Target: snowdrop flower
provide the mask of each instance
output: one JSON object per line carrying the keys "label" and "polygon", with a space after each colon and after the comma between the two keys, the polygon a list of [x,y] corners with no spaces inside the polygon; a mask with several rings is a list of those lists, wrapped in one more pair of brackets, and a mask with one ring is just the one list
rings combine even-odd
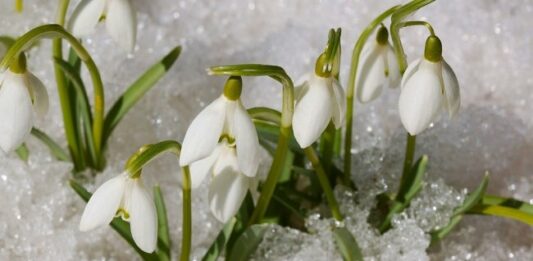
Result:
{"label": "snowdrop flower", "polygon": [[48,109],[48,95],[46,89],[41,81],[34,75],[30,72],[26,70],[26,59],[24,54],[21,54],[17,60],[6,70],[0,73],[0,150],[4,153],[10,153],[19,147],[26,139],[30,133],[34,124],[35,116],[41,117],[45,115]]}
{"label": "snowdrop flower", "polygon": [[253,179],[256,175],[259,163],[258,155],[259,151],[259,143],[256,130],[249,115],[240,100],[240,96],[242,88],[242,81],[240,77],[230,77],[227,82],[223,94],[200,112],[192,122],[187,131],[184,139],[180,159],[180,166],[190,165],[191,173],[191,186],[196,189],[208,174],[213,175],[209,188],[209,200],[211,211],[219,221],[226,222],[236,214],[250,187]]}
{"label": "snowdrop flower", "polygon": [[155,250],[157,241],[157,218],[156,209],[153,200],[149,191],[145,188],[140,176],[132,176],[127,171],[102,184],[94,193],[87,204],[82,215],[79,227],[80,231],[86,231],[109,224],[115,216],[119,216],[124,220],[130,222],[131,228],[131,232],[133,239],[139,248],[145,252],[150,253]]}
{"label": "snowdrop flower", "polygon": [[131,52],[135,46],[136,36],[136,15],[129,0],[82,0],[75,9],[70,20],[69,28],[73,34],[79,37],[83,37],[92,33],[99,22],[105,20],[105,24],[108,32],[113,39],[124,49]]}
{"label": "snowdrop flower", "polygon": [[381,93],[383,88],[388,86],[389,87],[394,88],[398,86],[400,82],[400,75],[397,61],[396,60],[393,48],[388,41],[388,32],[386,28],[382,26],[377,33],[375,41],[366,45],[364,50],[363,50],[357,74],[357,98],[362,103],[367,103],[377,98]]}
{"label": "snowdrop flower", "polygon": [[294,135],[299,145],[303,148],[307,147],[317,140],[326,128],[330,121],[333,121],[335,128],[340,128],[344,120],[344,116],[346,105],[344,90],[337,80],[330,74],[321,73],[320,62],[317,62],[317,67],[314,73],[307,75],[303,83],[296,90],[296,104],[292,122],[293,126]]}
{"label": "snowdrop flower", "polygon": [[401,120],[404,126],[411,135],[417,135],[428,127],[431,123],[435,121],[442,109],[446,110],[451,118],[456,114],[460,106],[460,93],[458,81],[452,69],[442,57],[442,46],[438,37],[434,36],[430,36],[426,42],[425,53],[424,58],[416,60],[409,65],[403,77],[401,84],[401,91],[399,103],[399,111]]}

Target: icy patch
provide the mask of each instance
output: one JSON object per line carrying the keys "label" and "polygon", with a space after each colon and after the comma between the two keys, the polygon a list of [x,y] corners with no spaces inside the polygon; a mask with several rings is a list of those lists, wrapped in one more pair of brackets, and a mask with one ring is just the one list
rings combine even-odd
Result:
{"label": "icy patch", "polygon": [[438,179],[437,181],[430,183],[425,183],[422,189],[416,197],[412,201],[408,209],[406,210],[407,216],[415,220],[418,226],[426,232],[440,229],[447,225],[454,211],[454,209],[461,205],[465,198],[467,193],[466,189],[459,193],[455,188],[445,185],[442,179]]}

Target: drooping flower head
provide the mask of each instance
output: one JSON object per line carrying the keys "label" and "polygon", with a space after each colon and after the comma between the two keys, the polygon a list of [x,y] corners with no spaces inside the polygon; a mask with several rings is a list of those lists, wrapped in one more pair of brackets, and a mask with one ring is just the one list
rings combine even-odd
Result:
{"label": "drooping flower head", "polygon": [[143,182],[140,175],[135,176],[127,172],[124,172],[102,184],[94,193],[87,204],[82,215],[79,227],[80,231],[88,231],[100,226],[104,226],[108,224],[117,216],[130,223],[132,237],[139,248],[145,252],[150,253],[155,250],[157,241],[157,217],[155,205],[150,193],[144,186]]}
{"label": "drooping flower head", "polygon": [[323,60],[323,54],[317,60],[315,72],[311,73],[304,77],[304,81],[300,86],[296,88],[296,103],[292,122],[295,139],[302,148],[306,148],[315,142],[320,136],[332,120],[336,129],[340,128],[344,120],[344,114],[346,107],[345,95],[343,89],[331,71],[324,71]]}
{"label": "drooping flower head", "polygon": [[180,166],[190,165],[191,173],[191,184],[193,188],[198,187],[207,175],[211,173],[212,177],[209,188],[209,199],[211,210],[215,217],[222,222],[226,222],[236,214],[250,187],[251,179],[255,177],[259,164],[258,152],[260,148],[256,130],[250,117],[240,100],[240,96],[242,88],[242,81],[240,77],[230,77],[227,82],[223,94],[200,112],[192,122],[187,131],[184,139],[180,159]]}
{"label": "drooping flower head", "polygon": [[460,91],[458,81],[452,69],[442,57],[442,45],[439,38],[432,35],[427,38],[424,57],[413,62],[408,66],[401,83],[401,92],[399,102],[399,111],[401,120],[404,126],[411,135],[417,135],[428,127],[431,123],[435,121],[442,109],[447,110],[450,119],[456,114],[460,106]]}
{"label": "drooping flower head", "polygon": [[8,69],[0,73],[0,149],[5,153],[9,153],[15,150],[26,140],[34,125],[35,116],[40,117],[45,115],[48,109],[48,94],[42,82],[26,68],[26,59],[24,54],[21,54],[18,59],[15,59]]}
{"label": "drooping flower head", "polygon": [[109,35],[124,49],[131,52],[134,48],[136,39],[136,14],[129,0],[82,0],[75,9],[70,20],[69,28],[73,34],[79,37],[83,37],[92,33],[99,22],[104,20]]}
{"label": "drooping flower head", "polygon": [[400,74],[397,61],[395,57],[393,48],[388,41],[388,30],[383,26],[381,26],[376,35],[376,40],[366,44],[364,49],[361,55],[360,64],[357,71],[357,98],[362,103],[367,103],[377,98],[381,93],[384,87],[396,88],[400,82]]}

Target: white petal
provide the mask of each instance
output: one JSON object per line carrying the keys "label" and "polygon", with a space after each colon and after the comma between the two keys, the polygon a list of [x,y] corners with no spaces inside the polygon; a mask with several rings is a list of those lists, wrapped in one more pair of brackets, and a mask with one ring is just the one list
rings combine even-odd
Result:
{"label": "white petal", "polygon": [[383,56],[385,49],[381,47],[376,43],[373,48],[368,51],[365,56],[362,57],[362,62],[358,70],[357,93],[357,98],[361,103],[365,103],[373,100],[381,94],[383,86],[387,79],[385,73],[385,60]]}
{"label": "white petal", "polygon": [[[400,95],[399,106],[399,111],[401,120],[404,126],[411,135],[417,135],[428,127],[431,122],[433,122],[441,108],[442,98],[441,79],[437,72],[433,68],[441,65],[433,64],[435,65],[427,65],[432,68],[422,68],[422,64],[420,67],[406,83]],[[424,64],[429,63],[424,61]]]}
{"label": "white petal", "polygon": [[418,70],[419,64],[420,66],[421,59],[418,59],[409,64],[402,78],[401,83],[401,90],[403,90],[405,84],[413,75]]}
{"label": "white petal", "polygon": [[131,196],[130,220],[132,237],[139,248],[145,252],[151,253],[155,250],[157,241],[157,217],[155,205],[150,193],[146,189],[140,179],[134,180]]}
{"label": "white petal", "polygon": [[252,177],[256,175],[259,164],[259,153],[260,147],[256,129],[249,115],[243,106],[239,101],[234,112],[234,125],[232,131],[236,140],[236,148],[238,164],[241,172],[247,176]]}
{"label": "white petal", "polygon": [[87,231],[95,228],[99,226],[110,224],[118,209],[124,192],[127,176],[122,174],[107,181],[98,188],[91,197],[85,208],[80,221],[79,229],[82,231]]}
{"label": "white petal", "polygon": [[0,147],[5,153],[9,153],[17,148],[25,141],[33,126],[33,111],[31,99],[26,82],[26,77],[22,74],[17,74],[10,72],[6,72],[4,75],[4,79],[0,87]]}
{"label": "white petal", "polygon": [[212,213],[221,222],[225,223],[235,215],[239,209],[241,204],[245,197],[250,184],[249,178],[236,172],[230,167],[221,170],[219,174],[215,176],[211,182],[209,190],[209,202]]}
{"label": "white petal", "polygon": [[456,114],[460,107],[460,90],[458,81],[454,72],[447,62],[443,60],[443,68],[442,73],[445,91],[446,101],[444,103],[447,109],[450,119]]}
{"label": "white petal", "polygon": [[344,91],[342,87],[337,80],[333,80],[333,85],[331,89],[332,90],[332,94],[333,102],[332,100],[333,109],[332,107],[333,117],[333,122],[336,128],[339,129],[344,121],[345,112],[346,108],[346,99]]}
{"label": "white petal", "polygon": [[389,87],[391,88],[395,88],[399,86],[400,85],[401,77],[398,62],[395,55],[393,47],[389,44],[387,48],[388,70],[389,74],[388,75],[389,83]]}
{"label": "white petal", "polygon": [[219,156],[220,149],[218,147],[214,149],[213,153],[209,156],[205,158],[194,162],[190,164],[191,182],[191,188],[195,188],[199,187],[207,175],[207,174],[212,172],[212,168]]}
{"label": "white petal", "polygon": [[330,79],[315,76],[309,83],[309,90],[300,101],[296,104],[292,123],[295,137],[300,146],[304,148],[309,146],[318,139],[329,123],[332,116],[332,107],[331,103],[332,99],[329,88],[330,88],[329,83]]}
{"label": "white petal", "polygon": [[109,2],[108,9],[106,17],[106,26],[109,33],[114,40],[124,49],[130,52],[132,52],[135,46],[136,36],[136,29],[137,25],[136,18],[136,14],[129,0],[111,0]]}
{"label": "white petal", "polygon": [[94,30],[99,21],[103,14],[105,8],[106,0],[82,0],[76,7],[70,19],[69,27],[71,32],[76,36],[80,37],[85,36],[91,34]]}
{"label": "white petal", "polygon": [[212,153],[218,142],[224,128],[226,100],[223,96],[221,96],[210,104],[200,112],[192,122],[187,131],[183,143],[179,162],[181,166],[189,165],[191,163],[195,161],[206,157]]}
{"label": "white petal", "polygon": [[34,110],[39,117],[44,117],[48,111],[49,103],[49,97],[46,88],[42,82],[36,76],[29,72],[27,72],[27,78],[29,82],[29,87],[31,88],[33,96],[33,106]]}

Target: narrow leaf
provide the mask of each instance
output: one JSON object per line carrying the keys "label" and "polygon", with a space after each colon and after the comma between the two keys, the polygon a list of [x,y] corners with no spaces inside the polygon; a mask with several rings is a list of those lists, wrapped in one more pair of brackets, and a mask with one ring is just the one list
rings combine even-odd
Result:
{"label": "narrow leaf", "polygon": [[476,205],[481,201],[488,185],[488,173],[486,173],[482,181],[478,187],[471,193],[468,196],[464,201],[462,205],[454,210],[454,215],[456,215],[464,213],[469,210]]}
{"label": "narrow leaf", "polygon": [[266,231],[267,231],[268,225],[263,224],[261,225],[253,225],[248,228],[237,240],[233,246],[233,248],[229,257],[227,260],[238,261],[248,261],[257,248],[261,242]]}
{"label": "narrow leaf", "polygon": [[215,261],[221,254],[224,251],[225,247],[229,240],[234,229],[234,227],[237,221],[236,218],[232,218],[231,220],[227,222],[219,233],[215,240],[210,247],[204,256],[203,255],[202,261]]}
{"label": "narrow leaf", "polygon": [[[153,253],[149,254],[144,252],[138,248],[133,239],[131,235],[129,223],[126,222],[119,218],[115,218],[110,224],[111,227],[131,245],[144,260],[149,261],[155,260],[153,261],[159,260],[157,254]],[[92,195],[91,193],[87,191],[84,187],[73,180],[70,180],[69,182],[74,191],[86,202],[89,200]]]}
{"label": "narrow leaf", "polygon": [[506,198],[490,195],[484,195],[481,201],[481,204],[486,205],[498,205],[516,209],[529,214],[533,216],[533,205],[513,198]]}
{"label": "narrow leaf", "polygon": [[449,223],[443,228],[436,231],[431,232],[431,243],[433,244],[437,242],[447,236],[459,223],[462,219],[464,215],[457,215],[452,217]]}
{"label": "narrow leaf", "polygon": [[88,155],[92,163],[96,162],[97,158],[93,136],[93,130],[92,125],[93,121],[90,109],[90,105],[85,86],[78,72],[79,70],[74,67],[69,63],[57,58],[54,60],[69,81],[69,85],[71,85],[75,94],[75,104],[73,104],[79,113],[77,116],[77,123],[78,137],[80,140],[79,144],[86,144],[89,153]]}
{"label": "narrow leaf", "polygon": [[471,209],[468,213],[473,214],[478,214],[496,216],[512,219],[522,222],[531,226],[533,226],[533,215],[526,212],[524,212],[519,209],[512,208],[499,205],[478,205]]}
{"label": "narrow leaf", "polygon": [[360,248],[352,234],[346,228],[342,227],[334,228],[334,236],[337,247],[343,257],[343,260],[348,261],[363,261],[363,256]]}
{"label": "narrow leaf", "polygon": [[168,224],[167,213],[164,199],[159,186],[154,186],[154,199],[156,207],[158,220],[158,239],[157,248],[156,252],[159,257],[159,260],[171,260],[170,241],[169,228]]}
{"label": "narrow leaf", "polygon": [[400,202],[406,203],[408,204],[411,200],[418,192],[422,186],[423,177],[426,171],[428,161],[428,157],[425,155],[419,159],[413,167],[408,177],[407,178],[405,183],[400,185],[401,186],[397,195],[396,200]]}
{"label": "narrow leaf", "polygon": [[31,131],[31,135],[35,136],[40,141],[47,146],[50,151],[55,158],[61,161],[70,161],[70,158],[68,154],[54,141],[45,133],[37,128],[33,128]]}
{"label": "narrow leaf", "polygon": [[148,91],[162,78],[178,58],[181,51],[181,46],[178,46],[157,63],[150,68],[139,78],[119,97],[105,117],[104,130],[104,145],[114,129],[125,115],[144,95]]}

